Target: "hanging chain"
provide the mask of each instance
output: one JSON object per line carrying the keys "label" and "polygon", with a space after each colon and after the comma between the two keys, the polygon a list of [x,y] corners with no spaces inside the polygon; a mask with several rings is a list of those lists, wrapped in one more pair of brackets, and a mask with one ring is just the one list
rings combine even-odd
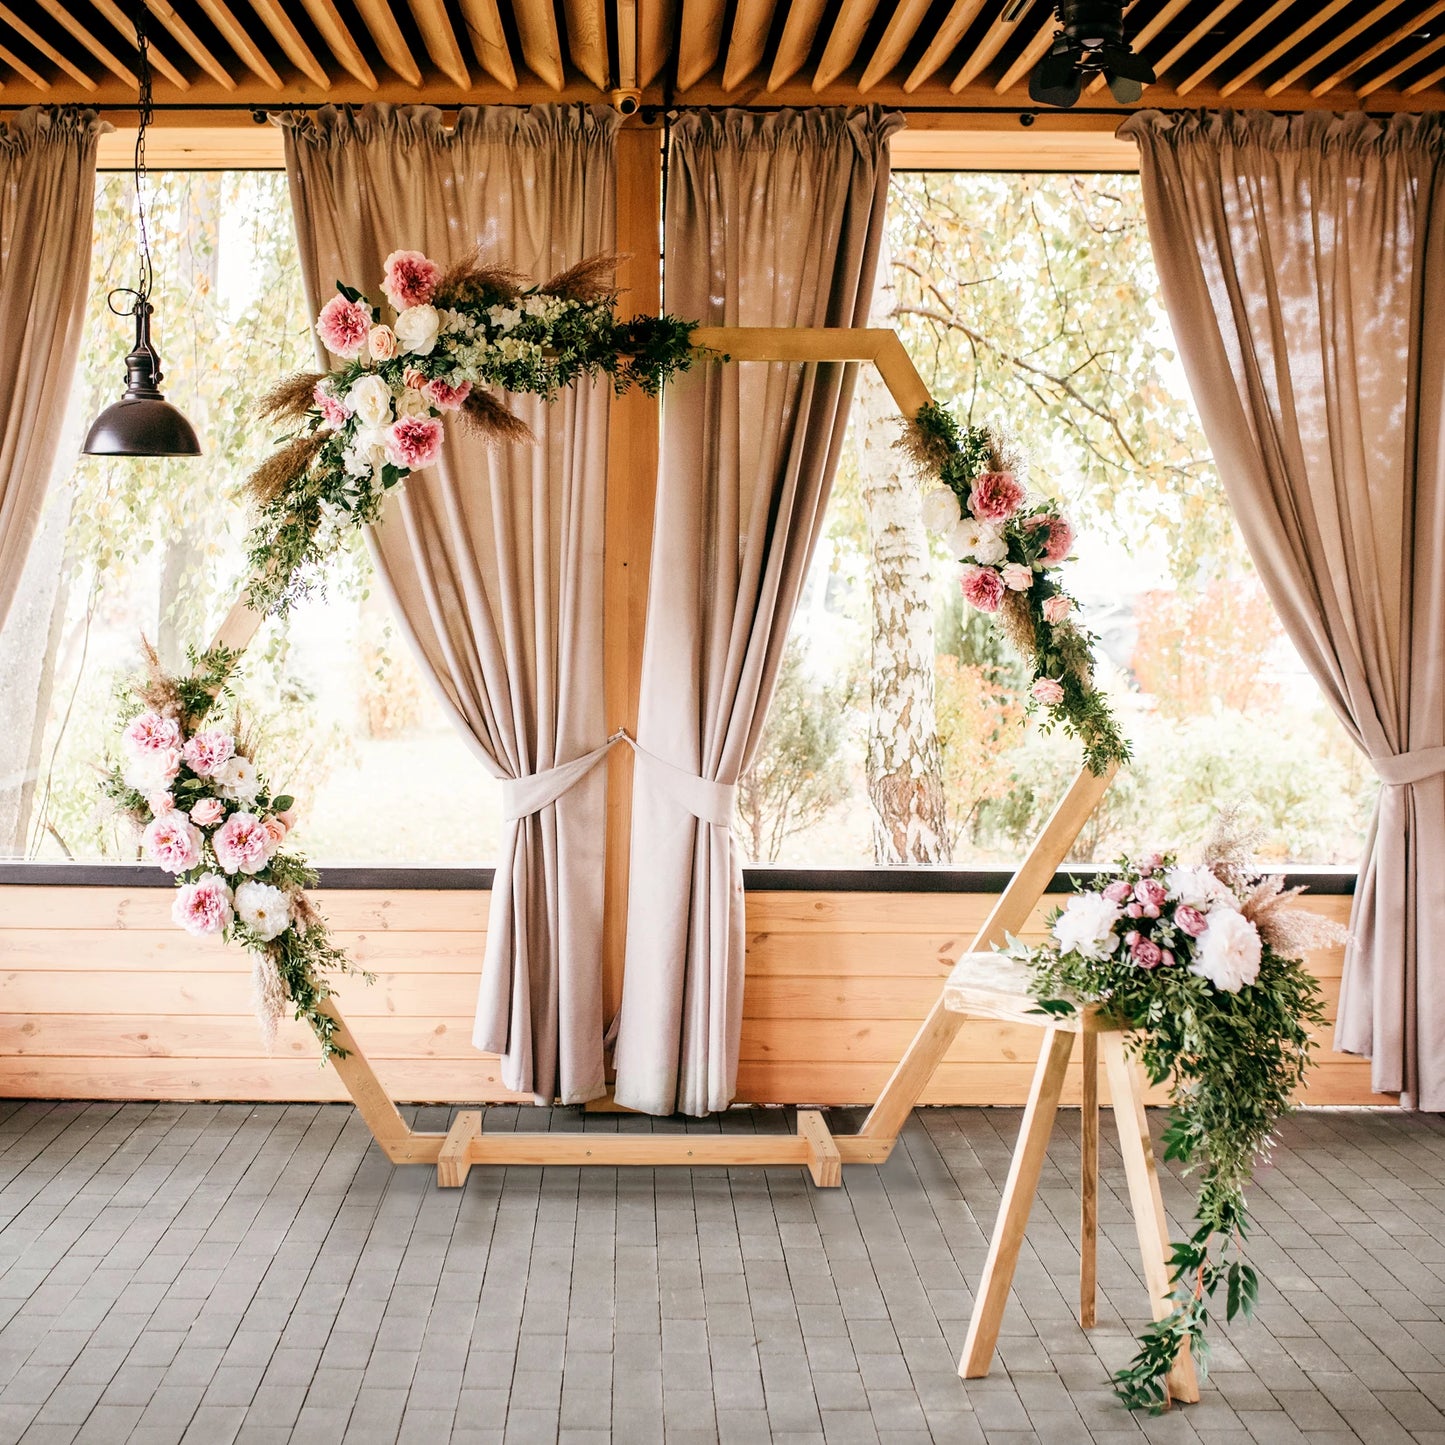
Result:
{"label": "hanging chain", "polygon": [[139,88],[138,125],[134,159],[134,175],[140,242],[140,265],[137,289],[142,306],[148,302],[154,280],[146,206],[148,183],[145,152],[146,133],[153,117],[152,85],[146,22],[148,15],[146,0],[136,0],[135,15],[135,29]]}

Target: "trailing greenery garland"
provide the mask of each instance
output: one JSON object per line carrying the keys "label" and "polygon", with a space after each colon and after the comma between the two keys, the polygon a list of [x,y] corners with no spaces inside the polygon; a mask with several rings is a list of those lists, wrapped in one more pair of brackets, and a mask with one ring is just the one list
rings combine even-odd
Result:
{"label": "trailing greenery garland", "polygon": [[1135,1357],[1113,1378],[1117,1394],[1131,1408],[1163,1409],[1169,1403],[1165,1379],[1181,1349],[1191,1349],[1201,1376],[1207,1373],[1210,1305],[1223,1283],[1226,1319],[1251,1315],[1258,1295],[1258,1277],[1243,1255],[1249,1225],[1244,1193],[1256,1161],[1268,1157],[1278,1121],[1288,1112],[1310,1062],[1313,1029],[1325,1024],[1318,983],[1299,959],[1305,951],[1341,940],[1339,927],[1292,905],[1298,889],[1285,891],[1282,878],[1261,876],[1248,858],[1248,840],[1229,815],[1206,851],[1204,864],[1181,867],[1171,855],[1119,861],[1116,868],[1051,915],[1049,941],[1036,949],[1012,940],[1009,954],[1030,966],[1032,991],[1046,1014],[1069,1017],[1081,1005],[1097,1005],[1128,1024],[1131,1044],[1153,1085],[1169,1084],[1171,1116],[1163,1136],[1164,1156],[1197,1173],[1196,1227],[1188,1240],[1172,1244],[1173,1312],[1141,1332]]}
{"label": "trailing greenery garland", "polygon": [[1029,501],[1019,475],[1023,464],[988,428],[962,427],[945,408],[931,402],[918,411],[901,442],[923,475],[939,485],[925,500],[925,522],[948,537],[964,566],[961,582],[965,598],[974,608],[994,615],[1031,668],[1030,708],[1041,709],[1041,725],[1046,732],[1057,724],[1083,744],[1085,764],[1096,774],[1130,759],[1130,748],[1103,694],[1094,686],[1092,648],[1096,639],[1078,623],[1077,603],[1062,588],[1056,568],[1071,553],[1074,531],[1052,501]]}
{"label": "trailing greenery garland", "polygon": [[331,941],[324,919],[305,895],[318,876],[299,853],[281,847],[294,823],[294,798],[274,791],[252,761],[254,746],[239,718],[205,726],[218,701],[230,697],[229,680],[239,656],[225,647],[190,655],[191,673],[181,678],[168,675],[147,643],[147,674],[121,692],[121,756],[108,767],[101,787],[117,809],[140,828],[143,854],[174,876],[179,888],[172,919],[195,936],[220,935],[249,949],[253,959],[253,999],[268,1049],[287,1001],[320,1040],[322,1061],[347,1053],[335,1040],[336,1022],[322,1006],[331,993],[330,977],[356,971],[345,953]]}

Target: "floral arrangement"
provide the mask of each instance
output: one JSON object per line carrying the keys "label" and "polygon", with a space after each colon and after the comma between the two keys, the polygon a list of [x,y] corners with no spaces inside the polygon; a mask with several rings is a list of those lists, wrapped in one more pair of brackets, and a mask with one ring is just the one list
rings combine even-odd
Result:
{"label": "floral arrangement", "polygon": [[961,586],[964,598],[973,608],[996,617],[1032,669],[1029,706],[1043,709],[1045,730],[1056,722],[1083,744],[1086,765],[1097,774],[1128,759],[1131,752],[1104,697],[1093,686],[1092,646],[1095,639],[1078,624],[1077,605],[1060,584],[1056,570],[1072,551],[1074,532],[1052,501],[1031,500],[1021,479],[1022,458],[1011,457],[1003,442],[986,428],[962,428],[947,410],[932,403],[921,408],[907,429],[901,443],[923,475],[938,484],[922,498],[926,526],[946,536],[963,565]]}
{"label": "floral arrangement", "polygon": [[138,826],[142,855],[175,878],[179,888],[172,910],[173,922],[195,936],[222,935],[252,951],[253,1000],[269,1051],[288,1000],[319,1037],[323,1060],[346,1053],[334,1040],[336,1022],[319,1007],[331,991],[326,975],[354,971],[346,955],[330,941],[325,922],[305,893],[317,876],[300,855],[284,847],[295,820],[294,798],[273,792],[253,759],[254,746],[238,718],[225,723],[207,721],[237,660],[233,652],[219,648],[192,658],[192,674],[180,679],[166,675],[153,648],[146,644],[147,676],[125,692],[119,760],[110,767],[102,787],[115,806]]}
{"label": "floral arrangement", "polygon": [[437,459],[450,421],[457,419],[493,441],[529,441],[531,430],[508,410],[492,388],[552,398],[583,377],[609,376],[618,394],[636,386],[650,395],[693,363],[692,324],[664,316],[617,317],[613,257],[594,257],[536,287],[526,287],[518,275],[471,258],[444,269],[417,251],[395,251],[386,260],[381,285],[389,314],[341,282],[316,319],[316,335],[340,364],[330,373],[299,373],[281,381],[260,402],[263,416],[295,427],[247,481],[260,516],[249,541],[249,603],[258,610],[282,611],[314,587],[318,567],[340,543],[346,528],[377,520],[385,494]]}
{"label": "floral arrangement", "polygon": [[1123,861],[1093,888],[1075,894],[1051,917],[1048,942],[1035,949],[1011,939],[1010,955],[1027,962],[1041,1011],[1067,1017],[1083,1004],[1096,1004],[1128,1023],[1133,1047],[1153,1084],[1169,1083],[1172,1112],[1164,1137],[1165,1158],[1184,1161],[1199,1177],[1195,1229],[1189,1240],[1172,1245],[1173,1312],[1143,1332],[1135,1358],[1114,1377],[1115,1389],[1126,1405],[1159,1410],[1169,1404],[1165,1378],[1181,1348],[1190,1347],[1202,1375],[1206,1371],[1208,1310],[1220,1284],[1226,1285],[1226,1318],[1253,1314],[1258,1278],[1242,1255],[1248,1224],[1244,1193],[1255,1162],[1268,1156],[1277,1122],[1288,1110],[1310,1062],[1312,1028],[1324,1025],[1318,984],[1299,959],[1307,950],[1342,941],[1344,929],[1293,905],[1300,889],[1284,890],[1282,878],[1263,876],[1251,860],[1253,837],[1230,811],[1221,820],[1197,865],[1159,854]]}

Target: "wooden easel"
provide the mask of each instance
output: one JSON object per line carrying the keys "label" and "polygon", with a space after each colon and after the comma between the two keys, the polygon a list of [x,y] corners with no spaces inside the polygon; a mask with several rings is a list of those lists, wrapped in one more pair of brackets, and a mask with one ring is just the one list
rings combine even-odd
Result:
{"label": "wooden easel", "polygon": [[[473,1165],[663,1166],[784,1165],[806,1168],[818,1187],[839,1186],[842,1163],[882,1164],[887,1159],[903,1125],[962,1024],[961,1018],[936,1003],[856,1136],[831,1134],[821,1113],[800,1109],[796,1136],[483,1133],[479,1111],[461,1111],[446,1134],[411,1130],[380,1082],[333,999],[321,1006],[337,1025],[335,1037],[347,1056],[330,1060],[380,1147],[392,1163],[436,1165],[438,1186],[459,1188]],[[694,345],[733,361],[867,363],[875,365],[904,417],[912,417],[932,398],[894,330],[874,328],[699,328],[694,333]],[[1082,769],[971,945],[971,952],[988,949],[1023,927],[1113,778],[1113,768],[1100,777]],[[241,653],[264,620],[242,597],[226,616],[211,643]]]}

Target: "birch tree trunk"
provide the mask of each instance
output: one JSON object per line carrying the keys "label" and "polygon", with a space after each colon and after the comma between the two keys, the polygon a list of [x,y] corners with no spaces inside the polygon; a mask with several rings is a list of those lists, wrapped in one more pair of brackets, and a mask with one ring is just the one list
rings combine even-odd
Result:
{"label": "birch tree trunk", "polygon": [[[902,427],[896,404],[873,367],[862,367],[859,378],[855,434],[861,497],[869,534],[869,575],[872,599],[871,700],[867,769],[876,864],[945,863],[952,860],[935,711],[934,637],[928,541],[922,518],[920,489],[894,445]],[[896,301],[886,240],[869,325],[888,326]]]}

